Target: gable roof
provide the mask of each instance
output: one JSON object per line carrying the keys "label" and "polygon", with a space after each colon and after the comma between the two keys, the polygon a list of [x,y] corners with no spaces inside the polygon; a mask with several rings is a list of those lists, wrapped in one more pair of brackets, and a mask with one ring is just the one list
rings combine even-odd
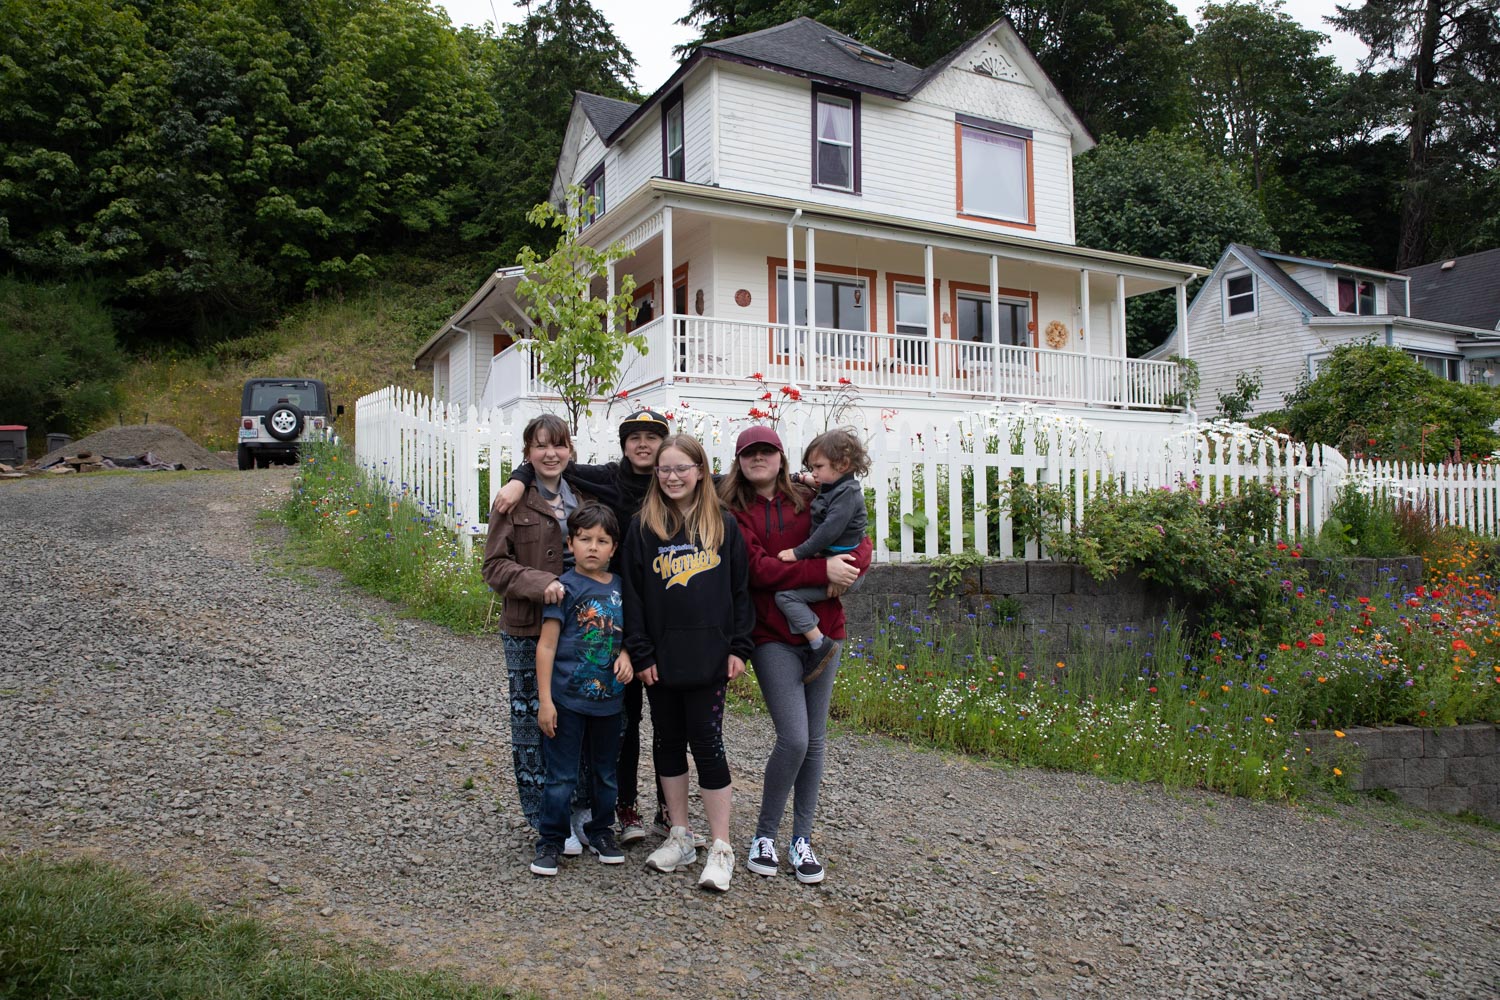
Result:
{"label": "gable roof", "polygon": [[1464,256],[1422,265],[1402,271],[1410,280],[1408,290],[1411,316],[1487,330],[1500,328],[1500,247]]}
{"label": "gable roof", "polygon": [[639,106],[635,103],[616,99],[581,91],[575,91],[575,100],[600,136],[607,138],[622,125]]}
{"label": "gable roof", "polygon": [[610,147],[649,110],[674,91],[693,68],[706,59],[713,58],[804,78],[834,86],[908,102],[917,91],[950,67],[962,54],[1003,28],[1008,34],[1029,78],[1047,103],[1072,132],[1075,154],[1093,147],[1095,141],[1076,113],[1047,81],[1047,75],[1009,21],[1003,16],[924,70],[872,48],[809,17],[803,16],[769,28],[700,45],[678,68],[670,79],[608,132],[600,129],[601,138]]}
{"label": "gable roof", "polygon": [[[1331,310],[1286,273],[1275,260],[1258,250],[1245,244],[1231,243],[1225,251],[1225,257],[1232,253],[1240,259],[1252,270],[1278,290],[1307,316],[1332,316]],[[1297,260],[1302,259],[1282,257],[1282,259]]]}

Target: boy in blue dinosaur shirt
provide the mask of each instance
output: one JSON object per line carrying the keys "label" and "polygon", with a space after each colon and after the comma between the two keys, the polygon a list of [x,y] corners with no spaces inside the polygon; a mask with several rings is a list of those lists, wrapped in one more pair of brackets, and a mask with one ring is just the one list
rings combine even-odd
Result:
{"label": "boy in blue dinosaur shirt", "polygon": [[544,736],[543,751],[546,772],[536,853],[529,869],[538,876],[556,876],[563,847],[570,830],[571,800],[579,778],[580,755],[587,750],[592,768],[591,819],[584,827],[590,851],[604,864],[623,864],[624,856],[615,839],[612,823],[616,802],[616,763],[622,728],[623,692],[633,675],[628,655],[622,651],[623,620],[620,579],[608,569],[621,537],[614,512],[598,503],[587,503],[568,517],[568,543],[575,565],[558,578],[566,590],[560,603],[545,605],[536,652],[539,727]]}

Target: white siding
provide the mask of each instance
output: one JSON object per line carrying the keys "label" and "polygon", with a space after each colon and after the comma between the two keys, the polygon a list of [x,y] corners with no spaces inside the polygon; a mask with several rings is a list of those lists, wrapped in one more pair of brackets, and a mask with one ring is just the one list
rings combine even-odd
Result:
{"label": "white siding", "polygon": [[650,178],[661,173],[661,117],[659,111],[652,111],[625,137],[616,141],[611,150],[612,159],[606,168],[609,173],[607,184],[612,185],[611,199],[617,206]]}
{"label": "white siding", "polygon": [[472,342],[470,346],[471,368],[471,391],[468,404],[478,406],[483,398],[489,376],[490,362],[494,353],[494,337],[493,333],[475,332],[472,336]]}
{"label": "white siding", "polygon": [[1225,321],[1223,295],[1225,275],[1245,273],[1238,261],[1230,257],[1229,268],[1210,277],[1188,313],[1189,356],[1197,362],[1202,382],[1196,405],[1201,412],[1211,413],[1218,408],[1218,394],[1232,391],[1238,372],[1260,370],[1263,385],[1252,412],[1264,412],[1282,407],[1283,396],[1293,390],[1307,367],[1307,356],[1325,349],[1317,336],[1304,324],[1302,313],[1281,294],[1256,277],[1257,312]]}
{"label": "white siding", "polygon": [[710,74],[698,73],[683,86],[683,105],[685,156],[685,181],[710,185],[715,182],[713,136],[713,85]]}
{"label": "white siding", "polygon": [[[578,156],[574,165],[573,175],[567,183],[578,186],[599,164],[605,153],[605,146],[592,125],[586,122],[584,128]],[[614,200],[613,192],[609,190],[609,185],[613,178],[606,176],[606,201]]]}
{"label": "white siding", "polygon": [[[1061,123],[1029,85],[993,79],[966,69],[951,68],[921,92],[921,100],[894,102],[864,94],[861,103],[861,195],[848,194],[811,187],[811,86],[807,81],[732,65],[717,66],[720,115],[719,179],[723,187],[775,194],[930,221],[969,226],[980,232],[1029,232],[1009,227],[960,219],[957,214],[957,190],[955,110],[1033,130],[1032,154],[1037,237],[1056,242],[1073,243],[1070,139]],[[961,105],[933,103],[940,98],[962,99]]]}
{"label": "white siding", "polygon": [[472,396],[473,367],[472,350],[472,334],[460,333],[454,340],[448,353],[449,385],[448,402],[466,406],[475,401]]}
{"label": "white siding", "polygon": [[448,399],[449,373],[449,364],[448,353],[444,354],[435,360],[433,370],[433,398],[437,400],[444,400]]}

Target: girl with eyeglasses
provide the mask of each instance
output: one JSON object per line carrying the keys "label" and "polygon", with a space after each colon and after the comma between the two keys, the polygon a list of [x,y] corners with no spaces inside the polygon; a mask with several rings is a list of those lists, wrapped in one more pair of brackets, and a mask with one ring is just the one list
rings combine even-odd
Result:
{"label": "girl with eyeglasses", "polygon": [[700,442],[688,435],[666,437],[657,455],[655,473],[639,515],[631,522],[621,557],[626,647],[636,674],[646,687],[654,732],[653,758],[673,825],[665,842],[647,858],[647,867],[667,873],[688,868],[698,859],[691,834],[678,818],[687,816],[689,791],[687,757],[690,749],[710,830],[711,847],[698,885],[720,891],[728,890],[735,860],[728,840],[732,790],[722,731],[727,683],[744,672],[755,617],[750,600],[746,549],[736,521],[722,506],[709,475],[707,457]]}

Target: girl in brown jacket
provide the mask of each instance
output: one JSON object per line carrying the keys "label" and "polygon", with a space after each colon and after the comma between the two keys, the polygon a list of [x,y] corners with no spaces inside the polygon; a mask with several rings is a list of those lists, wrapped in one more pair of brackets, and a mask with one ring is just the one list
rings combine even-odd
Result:
{"label": "girl in brown jacket", "polygon": [[513,759],[517,789],[523,813],[533,829],[538,829],[545,776],[541,735],[536,721],[539,702],[534,655],[542,621],[542,605],[561,602],[565,590],[558,578],[572,558],[565,544],[567,517],[590,497],[572,488],[561,476],[574,454],[568,425],[556,415],[546,414],[532,419],[522,432],[525,455],[535,472],[535,482],[528,487],[521,502],[506,514],[491,510],[483,570],[486,583],[503,598],[502,636],[508,671]]}

